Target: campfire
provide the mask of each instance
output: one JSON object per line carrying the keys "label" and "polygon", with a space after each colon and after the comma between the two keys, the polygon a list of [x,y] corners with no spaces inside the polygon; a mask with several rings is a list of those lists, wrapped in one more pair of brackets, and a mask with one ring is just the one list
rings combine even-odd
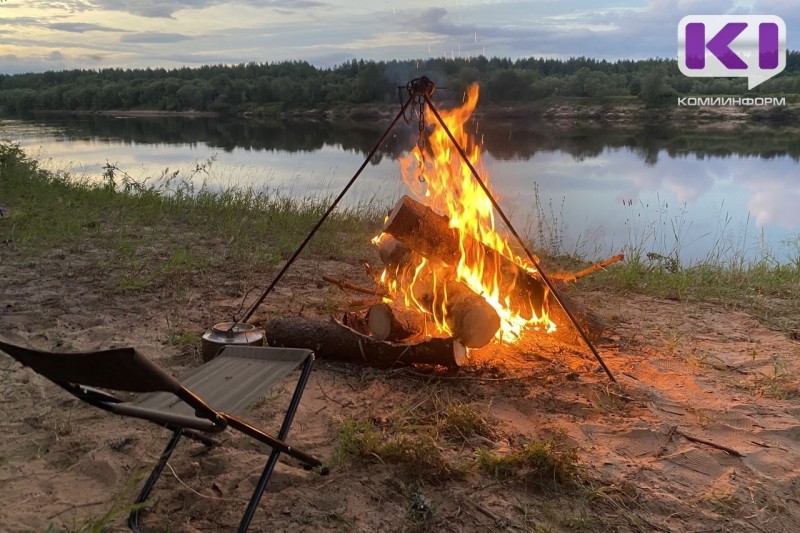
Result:
{"label": "campfire", "polygon": [[[323,278],[344,288],[380,296],[365,310],[346,312],[341,320],[325,321],[296,317],[282,317],[267,324],[266,334],[269,344],[313,348],[320,357],[349,360],[380,367],[418,363],[460,367],[466,362],[468,350],[482,348],[491,342],[516,343],[529,331],[548,336],[557,331],[561,341],[581,342],[573,333],[579,320],[588,338],[597,338],[604,327],[598,315],[571,300],[536,268],[538,261],[528,253],[526,259],[516,253],[503,233],[495,225],[496,200],[486,181],[476,180],[476,169],[481,167],[481,148],[467,124],[478,102],[478,85],[469,87],[462,106],[440,114],[433,109],[439,122],[424,125],[422,107],[417,112],[421,121],[419,143],[399,162],[409,193],[401,198],[387,216],[381,233],[372,240],[383,264],[382,268],[367,267],[379,288],[373,290],[328,277]],[[429,102],[430,92],[416,97],[410,88],[410,97],[401,114],[413,100]]]}
{"label": "campfire", "polygon": [[[417,333],[453,336],[469,348],[480,348],[493,340],[514,342],[528,329],[552,331],[557,327],[548,316],[546,290],[534,268],[513,252],[507,240],[495,227],[494,209],[488,196],[478,185],[442,127],[434,123],[431,132],[401,161],[402,177],[415,199],[404,195],[387,217],[382,233],[374,239],[385,267],[379,280],[386,291],[385,304],[369,312],[370,331],[378,338],[394,340],[408,328],[393,332],[393,325],[424,324]],[[462,106],[440,115],[466,153],[473,168],[481,168],[481,150],[467,123],[478,102],[478,85],[471,85]]]}

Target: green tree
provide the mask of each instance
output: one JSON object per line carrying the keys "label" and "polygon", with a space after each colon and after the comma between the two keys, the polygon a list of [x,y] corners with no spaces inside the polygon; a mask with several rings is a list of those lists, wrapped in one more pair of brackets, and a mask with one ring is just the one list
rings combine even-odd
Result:
{"label": "green tree", "polygon": [[640,99],[649,107],[653,107],[659,105],[664,97],[669,94],[671,88],[666,84],[666,72],[664,68],[660,67],[656,67],[643,76],[641,80],[641,91],[639,95]]}

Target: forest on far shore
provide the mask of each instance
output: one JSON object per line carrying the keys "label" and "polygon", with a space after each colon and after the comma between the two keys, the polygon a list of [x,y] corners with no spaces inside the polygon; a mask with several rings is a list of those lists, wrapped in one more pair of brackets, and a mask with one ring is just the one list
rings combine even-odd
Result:
{"label": "forest on far shore", "polygon": [[601,102],[621,97],[640,100],[645,106],[656,107],[679,96],[722,95],[757,95],[784,96],[800,94],[800,51],[789,51],[785,71],[748,92],[746,78],[689,78],[680,73],[675,59],[620,60],[613,62],[588,58],[555,59],[531,58],[513,60],[492,58],[373,61],[353,60],[331,68],[319,68],[303,61],[176,68],[72,70],[6,75],[0,73],[0,106],[7,114],[42,110],[98,111],[103,110],[141,110],[268,114],[301,109],[328,109],[357,104],[384,104],[398,102],[398,87],[423,74],[432,79],[447,97],[458,99],[469,83],[480,82],[482,102],[507,106],[531,106],[542,100],[557,98],[580,98]]}

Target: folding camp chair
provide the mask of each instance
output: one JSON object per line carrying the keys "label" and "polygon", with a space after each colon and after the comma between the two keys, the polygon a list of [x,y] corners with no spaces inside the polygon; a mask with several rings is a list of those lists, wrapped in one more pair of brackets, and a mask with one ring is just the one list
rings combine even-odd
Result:
{"label": "folding camp chair", "polygon": [[[230,427],[270,446],[272,450],[237,530],[246,531],[281,453],[285,453],[309,467],[321,467],[319,460],[286,444],[287,435],[314,362],[313,351],[302,349],[240,346],[227,346],[221,349],[217,357],[188,373],[178,381],[133,348],[123,348],[87,353],[51,353],[18,346],[0,340],[0,349],[85,402],[116,414],[148,420],[172,430],[172,435],[137,499],[136,504],[144,503],[181,437],[185,435],[211,446],[215,442],[208,436],[221,432]],[[276,439],[233,414],[245,408],[300,365],[302,371]],[[124,401],[101,389],[144,393],[133,401]],[[135,505],[127,523],[133,531],[138,531],[138,511],[141,505]]]}

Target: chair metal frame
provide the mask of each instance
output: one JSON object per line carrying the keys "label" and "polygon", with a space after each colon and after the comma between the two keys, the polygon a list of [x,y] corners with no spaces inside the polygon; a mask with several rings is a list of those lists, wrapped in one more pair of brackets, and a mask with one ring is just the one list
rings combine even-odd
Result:
{"label": "chair metal frame", "polygon": [[[285,442],[311,372],[315,358],[313,351],[303,349],[238,346],[224,346],[215,358],[177,380],[132,348],[63,354],[41,351],[12,344],[0,339],[0,349],[86,403],[116,414],[144,419],[171,430],[172,434],[137,498],[127,523],[132,531],[139,532],[139,511],[150,494],[182,436],[197,440],[210,447],[216,443],[209,435],[220,434],[229,427],[270,446],[272,450],[238,526],[238,531],[243,532],[248,529],[281,453],[297,459],[306,467],[324,469],[320,460],[291,446]],[[281,366],[249,393],[244,390],[244,397],[221,399],[221,403],[235,405],[237,410],[248,407],[254,400],[296,368],[302,366],[299,378],[276,438],[230,412],[215,408],[213,399],[206,401],[181,381],[202,383],[235,357],[258,359],[271,364],[277,361]],[[131,402],[125,401],[102,389],[147,393]]]}

